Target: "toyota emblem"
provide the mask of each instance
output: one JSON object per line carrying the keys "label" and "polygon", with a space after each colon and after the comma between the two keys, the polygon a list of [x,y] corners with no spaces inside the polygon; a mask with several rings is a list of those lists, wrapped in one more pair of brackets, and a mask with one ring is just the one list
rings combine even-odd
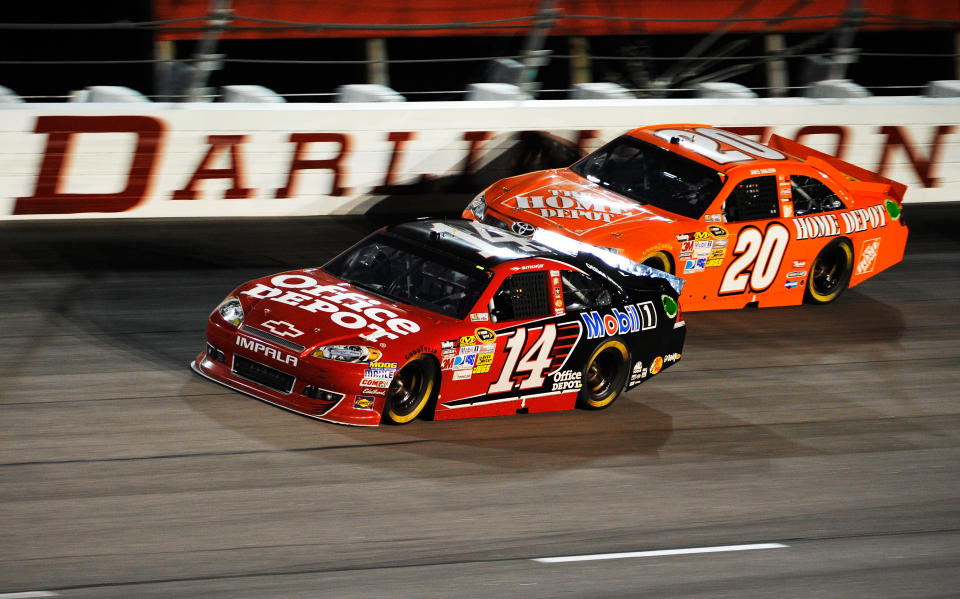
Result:
{"label": "toyota emblem", "polygon": [[517,222],[512,223],[511,228],[512,232],[518,235],[523,236],[530,236],[534,233],[535,227],[529,223],[523,222]]}

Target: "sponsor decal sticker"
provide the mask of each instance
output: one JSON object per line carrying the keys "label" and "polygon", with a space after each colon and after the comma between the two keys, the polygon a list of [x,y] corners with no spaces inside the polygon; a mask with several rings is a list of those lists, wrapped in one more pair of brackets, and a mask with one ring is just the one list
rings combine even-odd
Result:
{"label": "sponsor decal sticker", "polygon": [[806,271],[792,271],[786,274],[786,278],[791,279],[802,278],[806,277]]}
{"label": "sponsor decal sticker", "polygon": [[270,285],[260,282],[240,293],[258,299],[266,299],[296,307],[312,314],[326,313],[332,322],[341,328],[360,331],[359,337],[372,342],[394,338],[422,331],[420,325],[412,320],[402,318],[395,312],[384,307],[381,301],[366,294],[350,290],[349,284],[322,285],[314,278],[301,274],[281,274],[270,277]]}
{"label": "sponsor decal sticker", "polygon": [[861,246],[860,257],[856,269],[856,275],[862,275],[873,271],[876,263],[876,259],[878,255],[881,240],[879,237],[863,241]]}
{"label": "sponsor decal sticker", "polygon": [[383,389],[387,389],[390,383],[390,379],[368,378],[363,378],[360,382],[360,387],[370,387]]}
{"label": "sponsor decal sticker", "polygon": [[474,322],[485,322],[489,321],[489,313],[483,312],[479,313],[470,313],[470,320]]}
{"label": "sponsor decal sticker", "polygon": [[807,265],[805,260],[794,260],[792,263],[793,268],[797,269],[802,268],[803,268]]}
{"label": "sponsor decal sticker", "polygon": [[718,223],[722,222],[722,214],[706,214],[705,217],[705,222],[710,223]]}
{"label": "sponsor decal sticker", "polygon": [[632,210],[628,205],[624,204],[609,202],[602,198],[584,192],[552,189],[548,191],[548,195],[515,196],[512,200],[512,207],[509,199],[506,205],[516,210],[531,211],[544,218],[583,220],[598,222],[614,222],[631,214]]}
{"label": "sponsor decal sticker", "polygon": [[375,398],[370,396],[363,395],[355,396],[354,404],[354,408],[361,410],[373,410],[374,408]]}
{"label": "sponsor decal sticker", "polygon": [[681,359],[681,354],[679,353],[666,354],[663,359],[664,363],[673,363]]}
{"label": "sponsor decal sticker", "polygon": [[657,356],[653,361],[650,367],[650,374],[654,375],[658,374],[661,370],[663,366],[664,361],[663,357]]}
{"label": "sponsor decal sticker", "polygon": [[718,225],[711,225],[708,229],[710,234],[714,237],[718,239],[722,239],[727,237],[728,233],[726,229]]}
{"label": "sponsor decal sticker", "polygon": [[488,343],[496,341],[496,333],[492,329],[480,327],[475,330],[475,335],[477,340],[482,343]]}
{"label": "sponsor decal sticker", "polygon": [[887,221],[887,211],[880,204],[861,209],[855,209],[837,213],[831,213],[792,218],[797,240],[812,239],[837,236],[841,234],[848,235],[854,233],[886,227]]}
{"label": "sponsor decal sticker", "polygon": [[476,354],[471,354],[467,355],[458,355],[453,358],[452,368],[455,370],[460,370],[471,369],[475,366],[476,360]]}
{"label": "sponsor decal sticker", "polygon": [[461,380],[466,380],[471,378],[473,372],[469,368],[465,370],[455,370],[453,374],[452,380],[456,381]]}
{"label": "sponsor decal sticker", "polygon": [[631,333],[642,330],[647,330],[655,328],[657,323],[657,314],[652,302],[646,301],[632,305],[627,305],[621,310],[613,307],[612,313],[602,315],[596,310],[582,313],[581,317],[586,325],[587,339],[594,339],[600,337]]}
{"label": "sponsor decal sticker", "polygon": [[799,284],[798,280],[790,280],[786,281],[784,286],[788,289],[792,289],[797,288]]}
{"label": "sponsor decal sticker", "polygon": [[644,367],[642,362],[637,362],[633,367],[631,374],[630,383],[631,385],[636,384],[640,382],[648,376],[648,370]]}
{"label": "sponsor decal sticker", "polygon": [[382,396],[385,395],[386,390],[381,388],[364,387],[361,392],[364,395]]}
{"label": "sponsor decal sticker", "polygon": [[580,371],[570,370],[564,370],[555,374],[553,378],[552,391],[577,390],[582,387],[582,374]]}
{"label": "sponsor decal sticker", "polygon": [[374,379],[391,380],[396,373],[397,368],[377,368],[375,367],[366,369],[364,373],[364,379]]}

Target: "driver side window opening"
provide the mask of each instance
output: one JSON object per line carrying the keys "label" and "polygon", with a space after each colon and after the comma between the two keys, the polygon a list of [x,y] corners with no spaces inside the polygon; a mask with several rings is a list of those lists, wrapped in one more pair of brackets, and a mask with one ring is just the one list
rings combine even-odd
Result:
{"label": "driver side window opening", "polygon": [[611,299],[609,291],[605,289],[598,283],[585,274],[574,271],[562,271],[561,276],[564,306],[567,312],[574,312],[605,307],[611,305]]}
{"label": "driver side window opening", "polygon": [[842,202],[830,188],[816,178],[802,175],[791,175],[790,179],[794,214],[798,216],[841,209],[845,207]]}
{"label": "driver side window opening", "polygon": [[730,193],[724,204],[724,213],[727,222],[735,222],[774,218],[779,215],[776,175],[751,178],[743,181],[734,188]]}
{"label": "driver side window opening", "polygon": [[491,304],[491,313],[497,322],[518,319],[536,318],[551,315],[552,309],[547,284],[547,271],[535,271],[514,274],[506,278],[494,295]]}

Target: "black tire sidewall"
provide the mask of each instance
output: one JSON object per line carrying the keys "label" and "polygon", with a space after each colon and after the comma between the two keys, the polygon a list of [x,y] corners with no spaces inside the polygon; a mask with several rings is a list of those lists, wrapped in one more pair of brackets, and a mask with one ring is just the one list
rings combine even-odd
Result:
{"label": "black tire sidewall", "polygon": [[389,395],[385,399],[381,421],[397,425],[406,424],[416,419],[424,410],[436,393],[438,386],[437,368],[432,358],[423,353],[409,360],[398,370],[395,376],[400,376],[403,371],[410,367],[418,368],[420,376],[428,383],[418,398],[416,407],[407,414],[400,415],[393,412]]}
{"label": "black tire sidewall", "polygon": [[[577,399],[577,405],[582,408],[596,410],[605,408],[614,403],[625,387],[629,374],[630,355],[629,350],[624,340],[618,337],[613,337],[602,342],[592,351],[582,370],[581,381],[582,386]],[[600,400],[592,398],[587,388],[587,377],[591,364],[602,354],[611,350],[616,351],[621,357],[616,375],[608,393]]]}
{"label": "black tire sidewall", "polygon": [[[824,246],[817,255],[810,267],[807,279],[806,288],[804,292],[804,298],[807,303],[818,304],[827,304],[836,300],[848,286],[852,273],[855,258],[851,242],[845,238],[841,238],[833,240]],[[845,254],[848,258],[846,266],[843,272],[838,288],[826,296],[815,296],[813,290],[814,284],[813,284],[815,268],[823,256],[827,253],[842,247],[846,248]]]}

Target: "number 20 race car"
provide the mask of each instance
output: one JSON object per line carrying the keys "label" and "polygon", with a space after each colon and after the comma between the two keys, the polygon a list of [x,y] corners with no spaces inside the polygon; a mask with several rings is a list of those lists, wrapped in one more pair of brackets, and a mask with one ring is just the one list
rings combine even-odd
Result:
{"label": "number 20 race car", "polygon": [[547,231],[529,239],[475,222],[426,220],[383,228],[319,268],[290,271],[245,283],[233,291],[208,317],[206,349],[191,364],[197,373],[248,395],[313,418],[350,425],[409,422],[421,414],[438,420],[582,408],[597,409],[609,406],[625,388],[630,389],[679,360],[686,331],[678,301],[683,282],[679,278]]}
{"label": "number 20 race car", "polygon": [[854,286],[903,259],[908,230],[900,216],[906,186],[793,141],[774,135],[767,146],[709,125],[654,125],[635,129],[605,145],[568,168],[541,171],[504,179],[488,187],[465,209],[463,216],[526,235],[543,228],[604,248],[684,278],[683,306],[687,310],[738,308],[753,303],[760,307],[833,302],[847,286]]}

